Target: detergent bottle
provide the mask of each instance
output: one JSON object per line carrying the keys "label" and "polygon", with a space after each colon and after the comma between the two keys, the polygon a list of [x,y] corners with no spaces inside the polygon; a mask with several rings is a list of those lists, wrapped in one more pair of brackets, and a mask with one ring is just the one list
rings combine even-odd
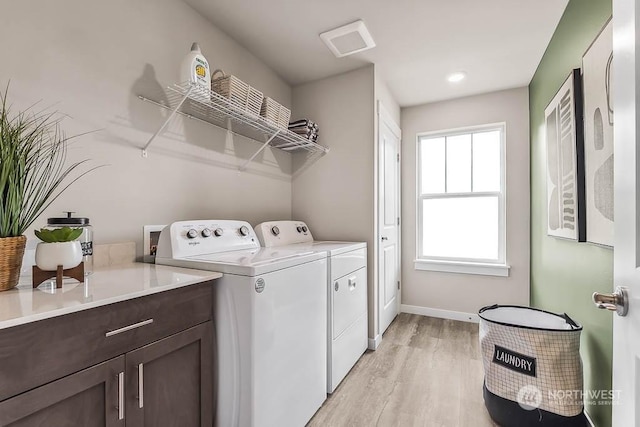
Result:
{"label": "detergent bottle", "polygon": [[194,42],[192,45],[191,50],[186,56],[182,62],[180,79],[181,83],[188,82],[195,83],[209,90],[211,89],[211,78],[209,64],[202,54],[198,43]]}

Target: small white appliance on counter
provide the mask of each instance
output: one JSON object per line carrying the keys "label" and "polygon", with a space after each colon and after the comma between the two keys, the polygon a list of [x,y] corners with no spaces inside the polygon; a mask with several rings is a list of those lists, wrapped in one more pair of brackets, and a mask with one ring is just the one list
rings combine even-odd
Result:
{"label": "small white appliance on counter", "polygon": [[215,362],[215,398],[216,425],[220,427],[243,427],[302,426],[307,423],[326,398],[326,390],[327,258],[326,253],[275,248],[261,248],[253,228],[245,221],[217,220],[178,221],[166,227],[160,234],[155,263],[196,269],[223,272],[223,277],[214,284]]}
{"label": "small white appliance on counter", "polygon": [[272,221],[259,224],[254,228],[263,247],[297,250],[303,253],[309,251],[326,253],[329,258],[326,287],[328,304],[327,327],[327,392],[332,393],[365,351],[368,343],[367,292],[367,253],[366,242],[314,241],[311,232],[306,224],[300,221]]}

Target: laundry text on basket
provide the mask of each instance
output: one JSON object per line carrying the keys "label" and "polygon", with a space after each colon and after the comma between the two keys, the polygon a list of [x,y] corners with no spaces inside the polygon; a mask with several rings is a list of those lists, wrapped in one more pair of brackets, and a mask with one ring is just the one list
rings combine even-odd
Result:
{"label": "laundry text on basket", "polygon": [[529,376],[536,377],[536,359],[510,350],[495,344],[493,362],[505,367]]}

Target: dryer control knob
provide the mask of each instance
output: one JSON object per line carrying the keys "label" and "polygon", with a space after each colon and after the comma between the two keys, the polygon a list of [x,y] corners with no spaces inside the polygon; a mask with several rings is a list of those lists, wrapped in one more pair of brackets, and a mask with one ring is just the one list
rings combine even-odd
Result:
{"label": "dryer control knob", "polygon": [[214,231],[214,235],[217,237],[219,237],[223,235],[223,229],[219,228],[216,228]]}
{"label": "dryer control knob", "polygon": [[277,226],[273,226],[271,229],[272,234],[275,236],[279,235],[280,233],[280,231],[278,227]]}
{"label": "dryer control knob", "polygon": [[302,226],[302,231],[306,233],[308,230],[309,229],[305,226]]}
{"label": "dryer control knob", "polygon": [[239,231],[241,235],[246,237],[247,236],[249,235],[249,231],[248,227],[244,226],[240,227]]}
{"label": "dryer control knob", "polygon": [[193,229],[189,229],[191,230],[188,230],[187,235],[186,233],[187,238],[192,239],[196,238],[198,235],[198,234],[197,230]]}
{"label": "dryer control knob", "polygon": [[301,233],[303,230],[301,226],[297,226],[297,228],[296,228],[299,233]]}
{"label": "dryer control knob", "polygon": [[202,237],[206,238],[211,237],[212,233],[212,231],[208,228],[206,228],[201,231],[201,233]]}

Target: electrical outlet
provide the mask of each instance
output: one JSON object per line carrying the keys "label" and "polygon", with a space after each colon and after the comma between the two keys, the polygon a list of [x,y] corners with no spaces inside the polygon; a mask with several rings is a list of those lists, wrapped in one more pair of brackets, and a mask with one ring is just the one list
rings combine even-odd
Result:
{"label": "electrical outlet", "polygon": [[165,225],[145,225],[143,228],[143,261],[149,263],[155,263],[155,255],[157,247],[159,237],[161,230],[167,226]]}

